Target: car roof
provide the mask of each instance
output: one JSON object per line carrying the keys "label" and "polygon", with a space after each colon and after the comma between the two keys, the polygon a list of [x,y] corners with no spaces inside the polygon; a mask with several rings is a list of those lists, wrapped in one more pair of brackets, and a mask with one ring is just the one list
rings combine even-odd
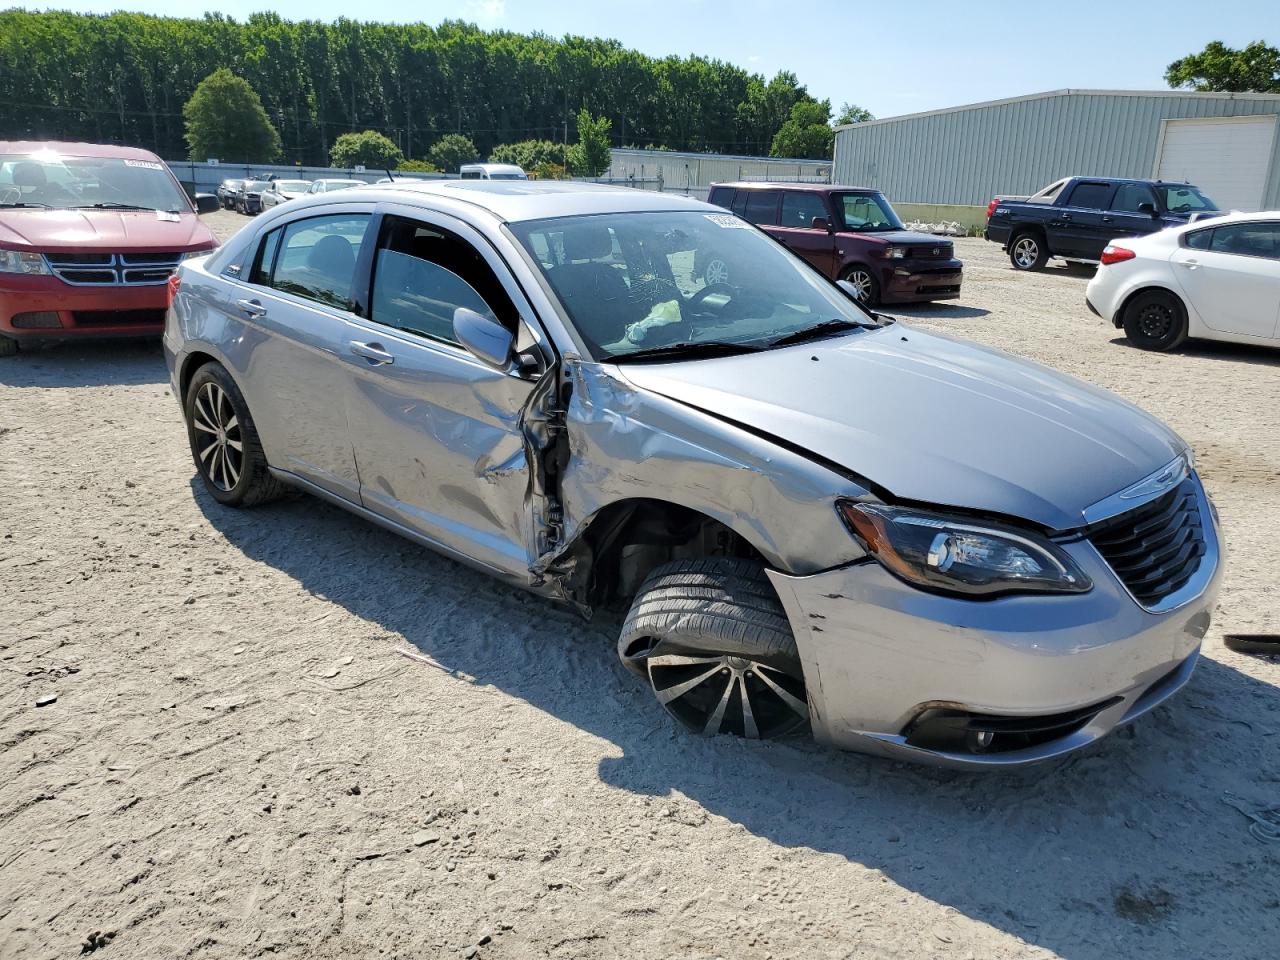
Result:
{"label": "car roof", "polygon": [[855,192],[876,193],[880,192],[875,188],[838,184],[778,181],[737,181],[711,184],[711,188],[760,189],[779,189],[818,192]]}
{"label": "car roof", "polygon": [[49,141],[0,141],[0,153],[13,154],[32,154],[46,151],[70,156],[158,161],[159,157],[152,152],[138,148],[120,146],[116,145],[79,142]]}
{"label": "car roof", "polygon": [[468,203],[486,210],[506,222],[515,222],[581,215],[628,212],[690,210],[723,213],[723,209],[679,194],[652,192],[624,186],[560,181],[497,180],[460,180],[405,181],[365,186],[361,193],[375,193],[387,200],[410,202],[415,196],[440,198]]}

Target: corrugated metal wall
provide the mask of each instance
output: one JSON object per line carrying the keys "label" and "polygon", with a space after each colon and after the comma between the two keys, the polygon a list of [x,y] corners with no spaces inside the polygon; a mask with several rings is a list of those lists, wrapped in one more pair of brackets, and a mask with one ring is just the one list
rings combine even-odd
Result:
{"label": "corrugated metal wall", "polygon": [[[834,182],[879,188],[894,202],[982,205],[999,193],[1027,195],[1061,177],[1071,175],[1151,177],[1164,119],[1280,114],[1280,96],[1207,94],[1130,94],[1100,91],[1061,91],[1032,97],[854,125],[836,132]],[[1280,157],[1272,156],[1265,206],[1280,209]],[[1274,152],[1280,154],[1279,138]]]}

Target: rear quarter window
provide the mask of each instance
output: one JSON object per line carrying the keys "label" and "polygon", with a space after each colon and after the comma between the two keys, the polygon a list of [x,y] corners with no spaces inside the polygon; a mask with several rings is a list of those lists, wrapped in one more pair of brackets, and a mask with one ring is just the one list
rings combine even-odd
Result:
{"label": "rear quarter window", "polygon": [[1069,206],[1091,209],[1107,209],[1113,189],[1113,184],[1094,182],[1081,182],[1074,187],[1068,201]]}
{"label": "rear quarter window", "polygon": [[731,188],[713,188],[709,195],[708,201],[725,209],[732,209],[732,205],[735,191]]}

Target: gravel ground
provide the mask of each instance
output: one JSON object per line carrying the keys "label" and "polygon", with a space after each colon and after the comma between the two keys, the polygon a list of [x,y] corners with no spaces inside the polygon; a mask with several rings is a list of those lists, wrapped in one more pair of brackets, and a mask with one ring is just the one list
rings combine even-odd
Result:
{"label": "gravel ground", "polygon": [[[588,624],[307,497],[241,513],[217,506],[196,485],[180,419],[155,342],[60,347],[0,362],[0,957],[61,958],[102,949],[106,958],[244,957],[723,958],[1273,958],[1280,938],[1280,850],[1259,825],[1280,798],[1280,659],[1242,657],[1222,647],[1222,632],[1280,631],[1275,571],[1280,560],[1280,353],[1200,345],[1169,357],[1138,353],[1082,307],[1085,273],[1063,269],[1017,276],[990,244],[959,241],[968,270],[960,304],[896,311],[925,326],[1007,349],[1108,387],[1171,422],[1191,443],[1225,522],[1230,568],[1202,665],[1185,693],[1130,728],[1063,762],[1011,775],[960,776],[827,751],[804,741],[768,744],[694,739],[677,730],[616,662],[611,623]],[[217,213],[209,220],[228,233],[245,220]]]}

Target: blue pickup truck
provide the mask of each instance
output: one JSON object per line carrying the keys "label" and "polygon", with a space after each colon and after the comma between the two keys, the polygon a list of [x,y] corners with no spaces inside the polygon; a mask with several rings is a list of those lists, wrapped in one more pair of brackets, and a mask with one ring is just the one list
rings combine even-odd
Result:
{"label": "blue pickup truck", "polygon": [[1151,180],[1116,178],[1070,177],[1055,182],[1030,197],[997,197],[989,203],[984,238],[1002,245],[1016,270],[1040,270],[1051,257],[1080,262],[1097,262],[1108,243],[1118,237],[1145,235],[1221,211],[1194,185]]}

